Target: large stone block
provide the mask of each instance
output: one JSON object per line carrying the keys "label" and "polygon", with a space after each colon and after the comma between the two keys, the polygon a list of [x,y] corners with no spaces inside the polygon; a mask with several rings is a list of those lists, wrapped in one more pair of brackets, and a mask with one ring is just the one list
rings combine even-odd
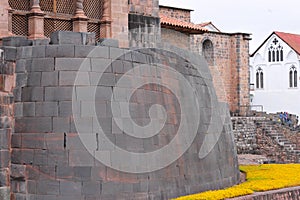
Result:
{"label": "large stone block", "polygon": [[55,32],[50,35],[51,41],[50,43],[53,44],[66,45],[70,44],[79,45],[95,45],[95,33],[83,33],[77,32],[61,31],[57,31],[59,32]]}

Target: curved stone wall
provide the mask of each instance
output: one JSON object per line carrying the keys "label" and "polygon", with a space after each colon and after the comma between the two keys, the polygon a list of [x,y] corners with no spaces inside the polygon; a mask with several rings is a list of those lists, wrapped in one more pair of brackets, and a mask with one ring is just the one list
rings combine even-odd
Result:
{"label": "curved stone wall", "polygon": [[10,47],[4,48],[6,59],[16,63],[15,114],[15,131],[12,135],[11,178],[11,194],[18,199],[143,199],[166,199],[206,190],[222,188],[238,183],[239,173],[228,108],[217,101],[209,70],[203,58],[191,53],[165,45],[156,48],[128,50],[110,46],[94,46],[69,44],[53,45],[27,46],[14,48]]}

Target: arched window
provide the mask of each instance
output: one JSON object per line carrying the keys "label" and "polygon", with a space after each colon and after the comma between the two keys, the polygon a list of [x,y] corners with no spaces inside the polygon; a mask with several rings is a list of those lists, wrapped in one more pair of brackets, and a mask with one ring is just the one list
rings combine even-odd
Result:
{"label": "arched window", "polygon": [[203,55],[207,62],[209,66],[213,66],[214,64],[214,54],[213,43],[208,39],[204,41],[202,45],[202,51]]}
{"label": "arched window", "polygon": [[264,86],[263,81],[264,83],[263,70],[259,67],[256,72],[256,88],[259,89],[263,89]]}
{"label": "arched window", "polygon": [[297,70],[295,66],[292,66],[289,71],[289,87],[292,88],[296,88],[297,86]]}
{"label": "arched window", "polygon": [[279,41],[275,38],[272,42],[269,48],[268,49],[268,62],[278,62],[283,61],[283,47],[281,46]]}

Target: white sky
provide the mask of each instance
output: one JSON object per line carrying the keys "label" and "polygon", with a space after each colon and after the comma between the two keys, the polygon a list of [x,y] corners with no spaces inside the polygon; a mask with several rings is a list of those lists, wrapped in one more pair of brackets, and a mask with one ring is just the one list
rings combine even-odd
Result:
{"label": "white sky", "polygon": [[256,50],[263,41],[274,31],[279,31],[300,34],[300,0],[254,0],[250,1],[236,0],[208,0],[204,1],[198,0],[159,0],[161,5],[193,9],[191,21],[195,23],[207,22],[210,21],[218,28],[222,31],[232,33],[236,32],[251,33],[252,40],[250,42],[250,53]]}

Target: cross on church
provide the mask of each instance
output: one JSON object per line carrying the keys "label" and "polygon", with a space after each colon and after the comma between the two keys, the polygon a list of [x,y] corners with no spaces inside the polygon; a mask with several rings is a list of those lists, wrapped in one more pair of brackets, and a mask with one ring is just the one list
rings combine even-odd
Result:
{"label": "cross on church", "polygon": [[279,41],[275,38],[273,41],[273,42],[276,46]]}

